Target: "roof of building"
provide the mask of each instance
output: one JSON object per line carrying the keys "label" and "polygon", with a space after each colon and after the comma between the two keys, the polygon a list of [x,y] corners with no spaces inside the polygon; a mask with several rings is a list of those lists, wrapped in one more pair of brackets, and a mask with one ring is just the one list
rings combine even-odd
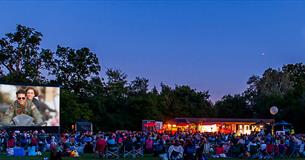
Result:
{"label": "roof of building", "polygon": [[184,122],[185,123],[190,123],[207,122],[252,122],[259,123],[257,122],[271,123],[275,121],[272,119],[257,119],[241,118],[194,118],[180,117],[176,117],[178,118],[174,118],[174,121],[178,123]]}

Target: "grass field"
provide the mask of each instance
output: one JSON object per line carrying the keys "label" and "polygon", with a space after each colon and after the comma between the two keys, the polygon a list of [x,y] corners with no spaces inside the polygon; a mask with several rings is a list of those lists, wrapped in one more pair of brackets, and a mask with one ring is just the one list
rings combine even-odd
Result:
{"label": "grass field", "polygon": [[[46,157],[49,157],[48,153],[47,155],[31,157],[25,156],[27,157],[9,157],[4,154],[0,154],[0,160],[43,160],[45,156]],[[80,157],[76,158],[63,157],[62,159],[65,160],[101,160],[94,154],[85,154]],[[150,160],[156,160],[159,158],[156,158],[151,155],[146,154],[143,158],[139,158],[137,159]],[[296,158],[293,160],[304,160],[304,158]],[[236,159],[230,158],[230,160],[239,160],[241,159]],[[219,159],[214,159],[215,160],[223,160],[225,159],[217,158]],[[209,160],[213,160],[213,159],[209,159]],[[290,157],[289,160],[291,159]],[[288,160],[288,158],[286,159]],[[281,160],[283,160],[282,158]]]}

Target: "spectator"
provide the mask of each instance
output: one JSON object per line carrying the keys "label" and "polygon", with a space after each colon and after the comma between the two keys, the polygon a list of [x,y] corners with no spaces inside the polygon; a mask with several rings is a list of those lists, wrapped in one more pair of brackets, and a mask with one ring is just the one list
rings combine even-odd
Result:
{"label": "spectator", "polygon": [[180,140],[175,140],[175,142],[170,146],[168,151],[169,159],[172,160],[182,160],[183,158],[183,156],[184,150],[179,141]]}
{"label": "spectator", "polygon": [[103,156],[105,152],[105,150],[107,143],[105,140],[103,135],[99,137],[98,138],[96,142],[96,148],[95,150],[100,158],[103,157]]}

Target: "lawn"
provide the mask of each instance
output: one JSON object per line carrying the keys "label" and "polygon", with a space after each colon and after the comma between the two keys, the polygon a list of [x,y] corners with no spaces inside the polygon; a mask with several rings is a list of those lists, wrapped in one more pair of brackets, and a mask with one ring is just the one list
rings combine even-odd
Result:
{"label": "lawn", "polygon": [[[31,157],[25,156],[27,157],[9,157],[4,154],[0,154],[0,160],[4,160],[2,159],[9,160],[43,160],[45,156],[46,157],[49,157],[49,155],[47,155]],[[87,154],[83,155],[81,157],[75,158],[64,157],[63,160],[99,160],[95,154]],[[154,160],[159,159],[154,157],[151,155],[147,154],[143,157],[145,158],[141,158],[139,159],[148,160]],[[294,160],[299,160],[303,159],[304,160],[304,158],[297,158]],[[225,159],[215,159],[213,160],[223,160]],[[240,160],[238,159],[231,159],[230,157],[230,160]],[[210,159],[208,160],[212,160],[214,159]],[[288,160],[288,158],[286,159]],[[290,157],[289,159],[291,159]]]}

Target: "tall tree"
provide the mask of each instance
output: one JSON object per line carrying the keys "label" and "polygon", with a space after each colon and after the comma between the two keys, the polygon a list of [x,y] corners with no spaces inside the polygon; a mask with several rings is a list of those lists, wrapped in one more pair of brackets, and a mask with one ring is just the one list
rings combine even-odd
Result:
{"label": "tall tree", "polygon": [[116,98],[128,97],[127,96],[127,90],[128,92],[127,85],[127,75],[121,71],[119,70],[108,69],[106,73],[107,77],[106,88],[106,92],[107,94],[115,97]]}
{"label": "tall tree", "polygon": [[131,82],[129,89],[129,93],[127,102],[128,104],[128,113],[130,116],[131,126],[132,124],[131,128],[136,129],[140,127],[141,125],[142,120],[152,119],[155,120],[162,120],[162,115],[159,106],[159,97],[155,87],[152,91],[148,91],[148,79],[136,77],[136,79],[132,81]]}
{"label": "tall tree", "polygon": [[91,52],[89,48],[82,48],[76,50],[68,47],[64,47],[58,46],[55,56],[54,61],[51,66],[50,70],[50,74],[56,77],[55,83],[57,83],[77,94],[81,94],[81,93],[85,92],[85,88],[83,88],[89,84],[90,77],[91,78],[98,76],[101,69],[98,59],[95,53]]}
{"label": "tall tree", "polygon": [[106,71],[106,73],[107,79],[105,88],[106,102],[105,100],[106,112],[109,113],[105,115],[107,120],[107,125],[109,125],[113,130],[116,126],[117,128],[118,129],[124,129],[128,123],[128,117],[129,119],[128,111],[127,103],[128,93],[127,79],[127,75],[119,70],[110,69]]}
{"label": "tall tree", "polygon": [[256,84],[256,88],[258,92],[262,94],[267,96],[277,94],[275,95],[282,96],[286,94],[293,89],[293,83],[290,79],[289,75],[284,72],[280,71],[281,70],[276,70],[269,68],[264,72],[262,77],[260,79],[256,79],[259,81],[257,82],[253,82]]}
{"label": "tall tree", "polygon": [[52,61],[53,55],[51,51],[47,49],[41,49],[40,45],[43,35],[39,32],[32,28],[20,25],[17,25],[15,33],[9,33],[5,34],[5,37],[0,39],[0,73],[2,77],[2,80],[10,82],[25,82],[39,84],[44,80],[46,80],[43,74],[43,70],[47,70],[50,63]]}
{"label": "tall tree", "polygon": [[282,69],[284,73],[288,75],[290,79],[293,83],[294,91],[294,96],[299,96],[297,97],[303,96],[303,95],[305,92],[305,65],[301,63],[297,63],[295,64],[288,64],[283,66]]}
{"label": "tall tree", "polygon": [[269,108],[274,105],[283,107],[283,106],[285,102],[285,96],[293,90],[293,81],[291,81],[289,75],[286,73],[280,70],[276,70],[269,68],[263,73],[262,77],[257,76],[253,76],[249,78],[248,83],[249,87],[244,93],[246,98],[247,96],[248,100],[248,101],[252,108],[254,115],[258,117],[264,118],[271,117],[270,113],[269,112]]}
{"label": "tall tree", "polygon": [[145,78],[136,77],[136,79],[132,81],[131,82],[130,87],[129,85],[129,90],[131,94],[137,95],[141,94],[140,95],[146,94],[148,90],[148,82],[149,80]]}
{"label": "tall tree", "polygon": [[293,83],[294,88],[292,92],[288,93],[285,97],[285,109],[284,111],[280,113],[281,118],[288,120],[294,124],[294,126],[298,132],[304,132],[305,130],[305,124],[301,122],[305,121],[304,112],[305,114],[305,65],[301,63],[297,63],[295,64],[288,64],[283,66],[282,69],[284,73],[288,74],[290,78]]}
{"label": "tall tree", "polygon": [[169,119],[175,117],[183,116],[184,117],[207,117],[214,116],[214,112],[213,109],[212,104],[209,100],[209,95],[208,91],[200,92],[196,91],[195,89],[191,89],[190,87],[185,85],[181,86],[177,86],[173,89],[172,90],[169,86],[162,84],[161,85],[162,89],[160,95],[160,102],[161,110],[163,111],[163,115],[165,115],[165,119]]}
{"label": "tall tree", "polygon": [[218,118],[219,117],[226,118],[249,118],[253,116],[252,113],[252,111],[247,102],[245,97],[237,94],[238,95],[227,95],[223,97],[222,98],[220,101],[217,101],[214,107],[217,113]]}
{"label": "tall tree", "polygon": [[61,107],[61,124],[63,124],[63,127],[66,128],[75,123],[76,121],[81,119],[92,120],[93,117],[96,116],[92,109],[89,106],[88,102],[85,101],[81,101],[84,100],[77,95],[73,93],[66,89],[61,89],[61,101],[60,99],[61,105],[60,103]]}

